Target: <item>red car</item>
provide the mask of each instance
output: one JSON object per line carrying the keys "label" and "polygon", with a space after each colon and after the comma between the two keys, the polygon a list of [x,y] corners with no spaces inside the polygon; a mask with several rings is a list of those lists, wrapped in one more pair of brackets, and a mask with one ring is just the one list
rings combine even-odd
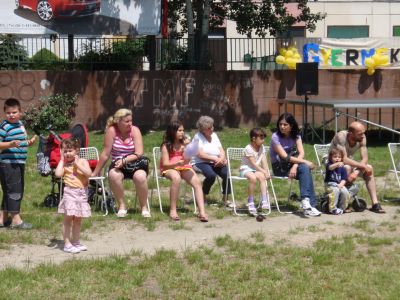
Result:
{"label": "red car", "polygon": [[36,12],[40,19],[45,21],[49,21],[54,18],[63,17],[67,17],[84,16],[91,15],[95,13],[100,11],[100,6],[101,0],[15,0],[17,8],[24,8],[29,9]]}

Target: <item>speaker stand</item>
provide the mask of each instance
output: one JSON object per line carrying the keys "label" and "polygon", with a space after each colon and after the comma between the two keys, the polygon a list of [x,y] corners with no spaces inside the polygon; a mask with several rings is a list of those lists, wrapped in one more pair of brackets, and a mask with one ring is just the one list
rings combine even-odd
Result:
{"label": "speaker stand", "polygon": [[309,142],[308,137],[311,133],[312,139],[310,140],[314,140],[313,139],[314,134],[319,140],[321,143],[322,141],[322,139],[321,138],[315,130],[308,122],[308,102],[309,98],[307,93],[303,96],[305,96],[304,100],[303,115],[303,126],[300,133],[302,138],[305,142]]}

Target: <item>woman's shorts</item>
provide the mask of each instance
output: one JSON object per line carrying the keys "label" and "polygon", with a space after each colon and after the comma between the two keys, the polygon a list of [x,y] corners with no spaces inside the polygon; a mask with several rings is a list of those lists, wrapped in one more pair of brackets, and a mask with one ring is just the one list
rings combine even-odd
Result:
{"label": "woman's shorts", "polygon": [[124,175],[124,179],[132,179],[135,172],[139,170],[140,170],[140,169],[133,171],[129,171],[125,169],[121,168],[119,169],[115,168],[115,167],[114,163],[112,163],[109,168],[108,172],[112,171],[111,170],[111,169],[115,169],[120,171]]}

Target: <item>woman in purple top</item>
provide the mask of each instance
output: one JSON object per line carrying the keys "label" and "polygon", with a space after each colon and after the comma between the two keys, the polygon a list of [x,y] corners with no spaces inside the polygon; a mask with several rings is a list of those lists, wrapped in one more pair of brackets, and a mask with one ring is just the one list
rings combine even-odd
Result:
{"label": "woman in purple top", "polygon": [[304,158],[304,150],[301,138],[298,124],[292,114],[288,113],[284,113],[279,118],[277,122],[277,131],[272,134],[270,145],[270,156],[273,172],[275,176],[283,176],[299,180],[301,199],[301,206],[304,211],[304,215],[309,216],[318,216],[321,214],[315,207],[316,203],[316,199],[311,171],[316,166],[311,162],[305,159]]}

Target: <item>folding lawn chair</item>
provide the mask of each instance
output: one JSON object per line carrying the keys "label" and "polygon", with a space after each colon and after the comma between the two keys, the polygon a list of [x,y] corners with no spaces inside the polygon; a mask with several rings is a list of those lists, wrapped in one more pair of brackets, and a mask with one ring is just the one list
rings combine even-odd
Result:
{"label": "folding lawn chair", "polygon": [[[247,213],[243,214],[239,213],[237,208],[238,206],[235,199],[233,180],[240,181],[247,180],[247,179],[238,175],[239,171],[240,161],[242,160],[244,148],[227,148],[228,174],[228,179],[230,183],[231,187],[232,200],[233,204],[233,210],[236,215],[240,216],[244,216],[248,215]],[[271,186],[272,194],[274,200],[278,211],[281,213],[278,202],[276,197],[275,190],[273,184],[272,179],[266,181],[267,185],[267,190],[269,184]],[[267,215],[271,213],[271,207],[268,212],[264,215]],[[268,154],[269,147],[265,147],[267,152]],[[276,176],[272,176],[273,179]]]}
{"label": "folding lawn chair", "polygon": [[[281,214],[289,214],[293,212],[282,212],[278,204],[277,197],[276,195],[274,186],[273,181],[276,180],[283,182],[285,182],[289,181],[289,188],[287,196],[287,204],[288,206],[292,196],[293,179],[290,178],[285,176],[276,176],[271,173],[271,187],[273,194],[274,199],[276,203],[277,209]],[[272,170],[271,162],[270,157],[270,146],[265,146],[266,155],[269,167],[269,170]]]}
{"label": "folding lawn chair", "polygon": [[[89,147],[85,148],[80,148],[80,152],[79,154],[80,158],[87,159],[92,170],[95,168],[99,160],[99,156],[98,151],[96,147]],[[101,205],[100,203],[100,208],[105,211],[105,212],[104,216],[108,215],[107,199],[105,187],[104,182],[105,177],[103,176],[97,176],[93,177],[90,177],[89,180],[91,181],[95,181],[96,185],[95,192],[96,195],[100,184],[100,186],[102,195]],[[98,199],[97,196],[96,199]]]}
{"label": "folding lawn chair", "polygon": [[[154,147],[153,150],[153,177],[156,182],[157,191],[159,203],[159,205],[161,213],[165,213],[163,211],[161,196],[160,184],[160,180],[168,180],[168,179],[160,175],[159,164],[161,156],[161,154],[160,147]],[[194,205],[194,213],[197,213],[197,208],[194,190],[192,186],[191,188]],[[151,200],[153,197],[153,190],[155,189],[152,189],[151,194]],[[186,188],[185,190],[185,195],[186,193]]]}
{"label": "folding lawn chair", "polygon": [[388,145],[390,157],[391,159],[391,165],[387,171],[385,177],[385,182],[384,186],[383,197],[386,202],[389,199],[385,199],[385,194],[387,185],[389,178],[389,174],[393,173],[395,176],[397,183],[398,188],[400,188],[400,177],[399,179],[400,173],[400,143],[389,143]]}

